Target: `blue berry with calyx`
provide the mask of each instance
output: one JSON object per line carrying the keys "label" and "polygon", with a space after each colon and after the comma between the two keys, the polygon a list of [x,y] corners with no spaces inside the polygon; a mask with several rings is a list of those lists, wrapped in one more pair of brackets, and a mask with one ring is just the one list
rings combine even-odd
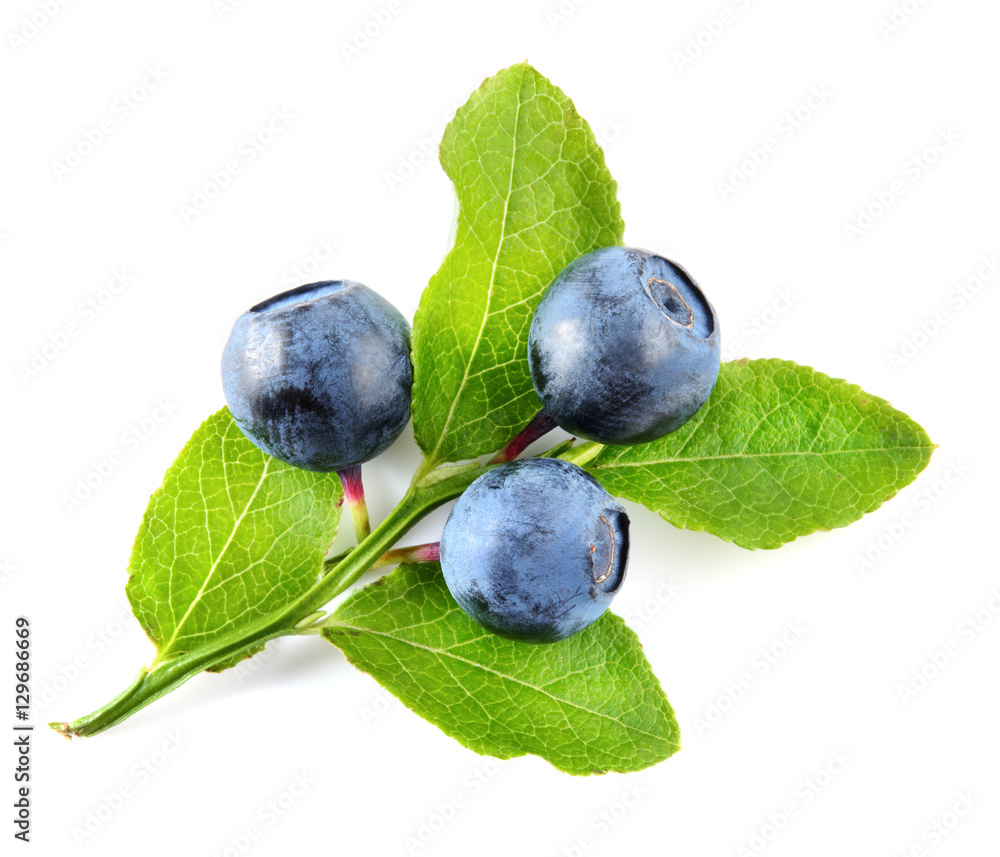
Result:
{"label": "blue berry with calyx", "polygon": [[568,638],[595,622],[606,610],[623,583],[627,567],[629,519],[621,505],[583,469],[557,458],[530,458],[504,464],[483,474],[460,496],[447,521],[440,541],[440,561],[446,584],[460,606],[473,620],[501,636],[529,642],[554,642]]}
{"label": "blue berry with calyx", "polygon": [[410,356],[410,325],[394,306],[367,286],[348,280],[315,282],[282,293],[251,308],[237,319],[222,356],[222,381],[227,404],[238,427],[259,448],[285,462],[311,471],[346,471],[380,454],[398,437],[409,419],[412,375]]}
{"label": "blue berry with calyx", "polygon": [[714,309],[692,277],[678,264],[644,250],[615,246],[592,251],[566,266],[546,289],[534,315],[527,340],[532,381],[547,413],[567,432],[606,444],[630,444],[648,442],[675,430],[689,420],[708,399],[719,373],[721,343],[719,322]]}

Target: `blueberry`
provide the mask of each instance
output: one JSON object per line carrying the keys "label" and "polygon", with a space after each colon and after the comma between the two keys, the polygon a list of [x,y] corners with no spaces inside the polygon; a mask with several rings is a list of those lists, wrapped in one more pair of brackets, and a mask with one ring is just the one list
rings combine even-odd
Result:
{"label": "blueberry", "polygon": [[560,426],[571,433],[609,445],[649,442],[680,427],[697,412],[711,394],[720,366],[720,332],[715,310],[686,270],[664,258],[639,249],[609,246],[583,255],[560,272],[546,290],[535,313],[529,332],[529,364],[534,386],[546,410]]}
{"label": "blueberry", "polygon": [[440,561],[447,586],[463,610],[478,623],[505,637],[532,642],[553,642],[572,636],[600,618],[624,581],[627,563],[629,520],[623,508],[587,472],[564,460],[548,458],[528,458],[500,466],[480,476],[459,498],[445,525],[440,542]]}
{"label": "blueberry", "polygon": [[285,462],[312,471],[343,471],[377,456],[396,439],[409,419],[412,378],[409,323],[390,303],[363,284],[344,280],[313,283],[287,291],[255,306],[238,318],[222,355],[222,374],[225,397],[236,424],[256,446]]}

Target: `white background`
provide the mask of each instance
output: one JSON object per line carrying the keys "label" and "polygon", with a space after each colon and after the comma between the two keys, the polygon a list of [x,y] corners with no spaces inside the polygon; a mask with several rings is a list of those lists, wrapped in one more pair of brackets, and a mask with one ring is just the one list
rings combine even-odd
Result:
{"label": "white background", "polygon": [[[556,3],[189,1],[155,5],[110,1],[46,3],[12,0],[0,12],[2,104],[0,183],[4,436],[0,592],[5,661],[11,664],[14,616],[30,616],[34,640],[33,853],[279,855],[301,850],[351,854],[743,854],[985,855],[997,853],[1000,804],[997,656],[1000,651],[1000,577],[995,556],[995,335],[998,275],[969,281],[999,249],[998,6],[986,0],[907,3],[888,30],[893,3],[702,0],[681,4],[600,0]],[[705,535],[677,530],[635,507],[630,580],[614,606],[635,627],[680,719],[685,749],[667,762],[637,775],[569,778],[533,756],[499,764],[472,754],[405,709],[320,640],[283,640],[245,671],[201,676],[108,733],[68,744],[43,726],[96,709],[126,685],[152,652],[122,597],[128,551],[148,496],[193,429],[222,403],[217,363],[232,320],[247,307],[287,286],[323,278],[357,278],[389,297],[409,318],[446,249],[455,196],[431,151],[446,120],[487,75],[526,58],[567,92],[603,140],[632,244],[658,250],[687,266],[716,305],[729,355],[782,356],[860,384],[921,421],[940,448],[919,481],[852,528],[806,537],[776,552],[748,552]],[[417,459],[409,432],[365,473],[372,514],[380,519],[400,494]],[[201,213],[186,218],[182,210],[230,159],[241,169]],[[954,656],[908,701],[899,692],[948,645]],[[291,117],[252,160],[247,156],[277,110]],[[11,752],[0,771],[4,807],[14,796]],[[101,483],[83,503],[66,504],[86,477]],[[416,537],[436,539],[445,512],[425,521]],[[768,137],[777,142],[761,165],[748,160]],[[130,285],[112,293],[107,284],[123,269]],[[106,300],[97,316],[79,308],[88,299]],[[88,149],[102,120],[111,131]]]}

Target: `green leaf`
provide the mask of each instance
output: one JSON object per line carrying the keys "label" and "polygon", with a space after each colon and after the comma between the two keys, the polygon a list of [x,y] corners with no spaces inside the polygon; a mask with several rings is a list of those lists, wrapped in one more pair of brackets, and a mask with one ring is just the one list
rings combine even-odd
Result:
{"label": "green leaf", "polygon": [[894,496],[926,467],[935,446],[920,426],[884,401],[853,385],[788,361],[769,359],[723,363],[716,387],[706,405],[684,427],[652,443],[628,447],[606,447],[585,466],[611,493],[645,505],[678,527],[709,532],[748,549],[776,548],[802,535],[849,525]]}
{"label": "green leaf", "polygon": [[[342,494],[339,480],[334,474],[311,473],[285,464],[257,449],[240,431],[225,407],[203,422],[166,473],[162,487],[152,495],[131,553],[127,594],[134,613],[157,648],[158,662],[209,644],[221,634],[239,624],[274,613],[291,603],[317,581],[325,552],[337,532]],[[219,665],[229,667],[248,653]]]}
{"label": "green leaf", "polygon": [[542,406],[532,387],[527,362],[527,332],[536,304],[555,274],[578,256],[593,249],[621,243],[624,227],[616,197],[617,185],[606,168],[602,152],[589,125],[578,114],[566,95],[526,63],[490,77],[458,112],[445,131],[440,149],[441,163],[455,187],[460,207],[454,246],[424,292],[413,325],[413,417],[416,440],[431,464],[472,458],[499,449],[529,421]]}
{"label": "green leaf", "polygon": [[505,759],[530,753],[540,756],[559,769],[574,774],[636,771],[658,763],[679,749],[679,730],[672,710],[633,633],[619,617],[607,613],[587,630],[556,644],[530,644],[501,638],[474,623],[458,606],[445,586],[438,563],[404,566],[347,599],[333,615],[323,635],[342,650],[352,664],[371,675],[410,708],[473,751]]}

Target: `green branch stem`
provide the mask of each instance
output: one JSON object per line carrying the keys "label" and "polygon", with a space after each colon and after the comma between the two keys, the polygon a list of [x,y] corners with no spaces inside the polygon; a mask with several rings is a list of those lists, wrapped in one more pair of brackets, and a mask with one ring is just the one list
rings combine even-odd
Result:
{"label": "green branch stem", "polygon": [[575,445],[559,453],[558,457],[583,468],[591,461],[596,458],[605,447],[601,443],[590,441],[579,445]]}
{"label": "green branch stem", "polygon": [[143,669],[130,686],[107,704],[88,715],[71,722],[55,722],[48,725],[67,738],[95,735],[121,722],[203,671],[278,637],[313,633],[313,620],[325,605],[356,583],[417,522],[439,506],[461,494],[486,468],[473,464],[418,471],[419,476],[392,512],[354,548],[341,557],[336,564],[327,564],[328,570],[313,587],[285,608],[218,637],[209,645],[182,653]]}

